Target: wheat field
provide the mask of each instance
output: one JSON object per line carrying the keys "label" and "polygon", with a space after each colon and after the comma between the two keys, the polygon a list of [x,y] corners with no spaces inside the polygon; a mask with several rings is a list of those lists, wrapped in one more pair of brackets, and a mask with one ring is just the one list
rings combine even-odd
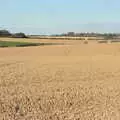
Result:
{"label": "wheat field", "polygon": [[[84,44],[80,41],[58,41],[57,42],[64,42],[66,45],[58,45],[33,47],[15,48],[0,48],[0,120],[120,120],[120,43],[115,43],[99,44],[96,42],[88,42],[88,44]],[[52,40],[24,40],[22,41],[45,42],[56,42]],[[4,40],[13,40],[11,39],[0,38]]]}

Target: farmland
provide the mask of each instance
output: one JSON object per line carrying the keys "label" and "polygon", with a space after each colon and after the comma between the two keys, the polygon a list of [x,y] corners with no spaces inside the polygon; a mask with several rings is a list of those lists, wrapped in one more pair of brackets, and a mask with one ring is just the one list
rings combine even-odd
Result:
{"label": "farmland", "polygon": [[60,45],[27,47],[22,47],[0,48],[0,120],[111,120],[120,120],[120,43],[103,43],[101,44],[94,40],[89,41],[87,45],[83,43],[85,42],[76,40],[72,41],[66,40],[52,40],[30,39],[26,39],[0,38],[0,40],[6,41],[10,41],[40,43],[64,43],[64,45]]}
{"label": "farmland", "polygon": [[35,43],[24,42],[20,42],[6,41],[0,41],[0,47],[17,47],[30,46],[40,46],[40,42],[39,44]]}

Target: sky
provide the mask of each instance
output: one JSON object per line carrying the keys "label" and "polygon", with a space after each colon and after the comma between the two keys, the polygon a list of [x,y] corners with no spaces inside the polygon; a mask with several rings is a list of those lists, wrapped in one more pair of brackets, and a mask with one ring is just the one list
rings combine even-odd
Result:
{"label": "sky", "polygon": [[116,32],[120,33],[120,0],[0,0],[0,29],[7,29],[11,31],[12,32],[23,32],[27,34],[56,34],[70,32],[78,32],[76,33],[83,32],[102,32],[100,33],[109,32]]}

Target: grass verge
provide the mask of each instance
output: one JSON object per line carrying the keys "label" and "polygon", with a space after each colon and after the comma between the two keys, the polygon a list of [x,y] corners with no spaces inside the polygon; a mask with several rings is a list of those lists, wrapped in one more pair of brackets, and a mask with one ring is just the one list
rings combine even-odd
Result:
{"label": "grass verge", "polygon": [[48,45],[57,45],[57,43],[36,43],[24,42],[20,42],[6,41],[0,41],[0,47],[22,47],[35,46]]}

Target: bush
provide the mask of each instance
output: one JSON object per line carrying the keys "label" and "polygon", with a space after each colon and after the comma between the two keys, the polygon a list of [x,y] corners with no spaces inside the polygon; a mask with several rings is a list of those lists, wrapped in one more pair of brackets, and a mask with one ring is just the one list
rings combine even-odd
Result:
{"label": "bush", "polygon": [[11,33],[9,31],[5,30],[0,30],[0,37],[6,37],[11,36]]}
{"label": "bush", "polygon": [[103,41],[99,40],[101,41],[98,40],[98,43],[107,43],[109,41],[105,40],[101,40]]}
{"label": "bush", "polygon": [[12,37],[17,38],[27,38],[27,36],[23,33],[16,33],[12,35]]}

